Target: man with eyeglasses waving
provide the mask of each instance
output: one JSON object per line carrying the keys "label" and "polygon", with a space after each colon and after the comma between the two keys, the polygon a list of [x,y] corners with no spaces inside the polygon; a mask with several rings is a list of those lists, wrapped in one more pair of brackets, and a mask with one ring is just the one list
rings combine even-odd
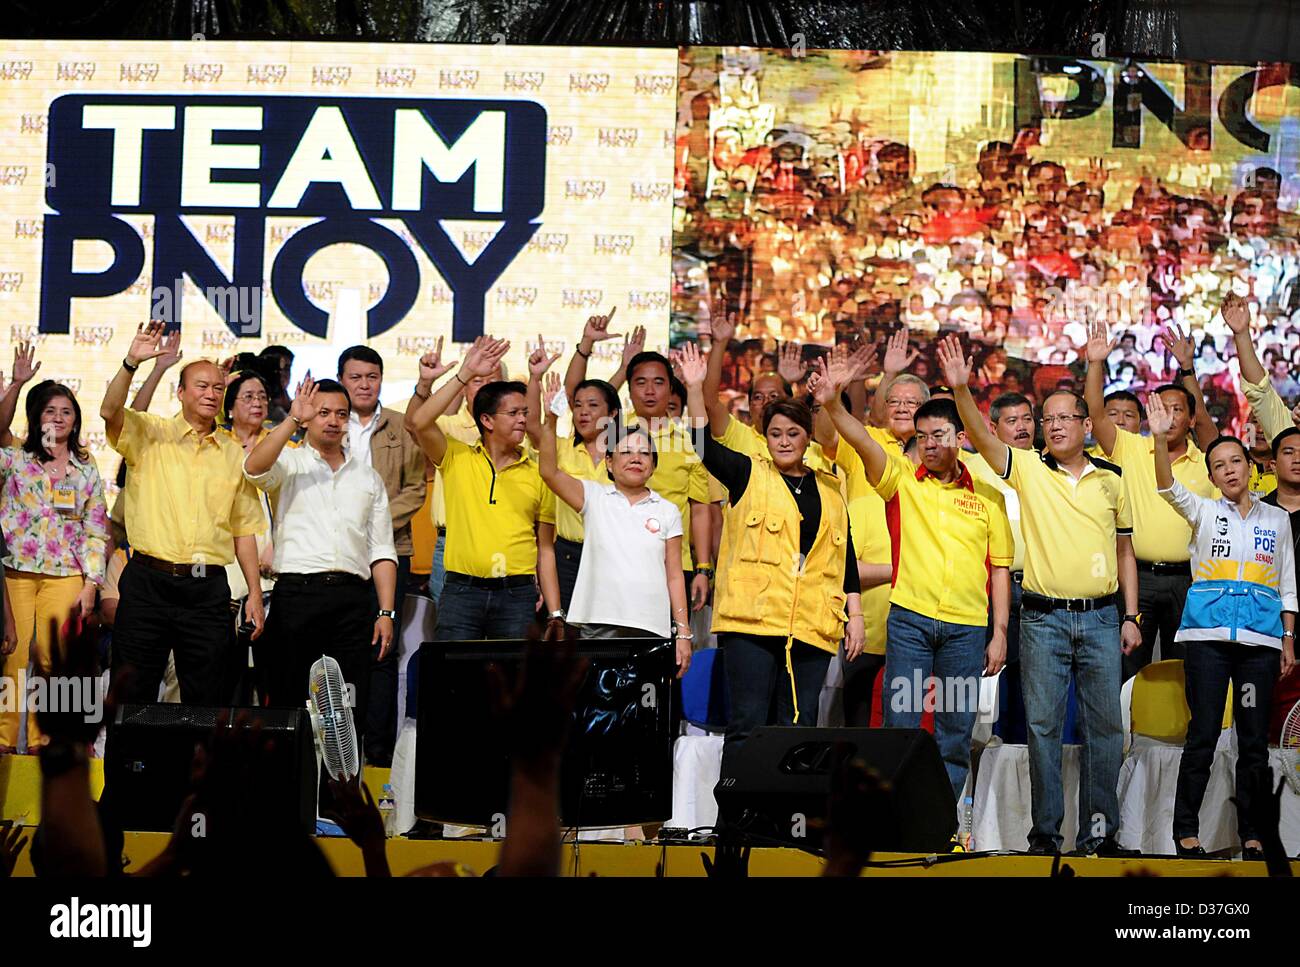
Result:
{"label": "man with eyeglasses waving", "polygon": [[[1118,819],[1117,785],[1123,746],[1119,698],[1121,657],[1142,644],[1136,619],[1138,586],[1128,497],[1121,468],[1084,453],[1084,440],[1091,427],[1086,401],[1071,391],[1056,391],[1044,400],[1042,418],[1047,452],[1040,455],[1008,446],[990,431],[968,388],[972,362],[951,335],[938,344],[938,358],[948,384],[954,388],[960,416],[973,443],[992,469],[1018,492],[1025,552],[1021,621],[1021,675],[1027,716],[1033,824],[1029,836],[1030,853],[1059,853],[1065,800],[1061,772],[1065,710],[1071,673],[1077,682],[1081,751],[1077,855],[1129,855],[1116,842]],[[1123,595],[1123,617],[1116,606],[1117,590]]]}

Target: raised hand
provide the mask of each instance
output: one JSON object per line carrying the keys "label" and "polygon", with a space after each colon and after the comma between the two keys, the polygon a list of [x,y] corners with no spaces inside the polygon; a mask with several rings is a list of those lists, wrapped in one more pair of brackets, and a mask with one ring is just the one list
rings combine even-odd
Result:
{"label": "raised hand", "polygon": [[738,320],[735,314],[727,312],[725,299],[715,299],[710,305],[710,330],[713,343],[725,347],[734,338],[738,324]]}
{"label": "raised hand", "polygon": [[889,338],[886,345],[886,350],[883,360],[883,370],[888,375],[896,375],[906,370],[919,355],[919,350],[912,350],[909,346],[909,330],[904,325],[894,332]]}
{"label": "raised hand", "polygon": [[12,383],[20,386],[30,381],[39,370],[42,363],[35,361],[35,348],[33,343],[29,341],[22,341],[15,347],[11,379]]}
{"label": "raised hand", "polygon": [[548,354],[545,345],[545,337],[539,333],[538,346],[529,356],[528,363],[530,375],[535,378],[540,378],[560,356],[559,352]]}
{"label": "raised hand", "polygon": [[[680,370],[680,377],[688,388],[702,387],[707,373],[707,358],[701,354],[697,345],[691,341],[683,344],[675,354]],[[722,351],[718,348],[712,351]]]}
{"label": "raised hand", "polygon": [[862,381],[868,376],[877,356],[877,346],[873,343],[862,341],[852,352],[849,356],[849,361],[851,368],[850,382]]}
{"label": "raised hand", "polygon": [[1109,337],[1106,323],[1098,320],[1094,320],[1088,324],[1088,337],[1086,345],[1086,358],[1090,364],[1104,362],[1115,348],[1117,342]]}
{"label": "raised hand", "polygon": [[1194,345],[1189,335],[1183,333],[1182,328],[1175,323],[1171,323],[1162,329],[1162,334],[1166,344],[1181,369],[1189,370],[1193,368],[1194,358]]}
{"label": "raised hand", "polygon": [[1157,393],[1151,392],[1147,397],[1146,406],[1148,423],[1152,436],[1163,436],[1168,434],[1172,428],[1173,418]]}
{"label": "raised hand", "polygon": [[136,365],[164,354],[165,350],[161,344],[165,327],[163,322],[152,321],[140,324],[127,352],[127,357]]}
{"label": "raised hand", "polygon": [[439,336],[433,349],[423,354],[418,361],[420,382],[431,384],[453,368],[455,364],[449,361],[444,362],[442,358],[445,337]]}
{"label": "raised hand", "polygon": [[1248,305],[1245,299],[1236,293],[1230,292],[1225,298],[1221,307],[1221,313],[1230,330],[1235,334],[1245,333],[1249,331],[1250,317]]}
{"label": "raised hand", "polygon": [[838,397],[838,392],[828,374],[826,361],[820,358],[814,361],[813,369],[808,378],[806,389],[813,396],[817,403],[825,405]]}
{"label": "raised hand", "polygon": [[553,404],[563,391],[563,381],[559,373],[551,372],[545,375],[543,382],[543,417],[548,419],[554,417]]}
{"label": "raised hand", "polygon": [[794,341],[784,343],[780,348],[778,355],[778,374],[788,383],[793,384],[798,382],[804,378],[807,368],[802,358],[800,343]]}
{"label": "raised hand", "polygon": [[332,793],[333,804],[327,817],[335,822],[355,845],[363,848],[383,844],[386,838],[383,820],[370,789],[358,776],[346,781],[327,779],[328,785]]}
{"label": "raised hand", "polygon": [[490,376],[497,368],[511,346],[507,340],[502,340],[486,335],[477,338],[462,363],[461,372],[472,378]]}
{"label": "raised hand", "polygon": [[576,698],[589,668],[588,659],[578,659],[572,642],[562,641],[545,645],[535,642],[528,644],[513,684],[508,684],[502,669],[496,665],[489,665],[489,701],[493,714],[501,724],[515,767],[528,771],[557,766],[571,725]]}
{"label": "raised hand", "polygon": [[28,841],[22,825],[16,825],[7,820],[0,823],[0,878],[7,878],[11,876],[17,860]]}
{"label": "raised hand", "polygon": [[973,367],[973,359],[964,354],[960,341],[956,335],[951,334],[937,342],[937,360],[944,375],[945,382],[952,388],[968,385]]}
{"label": "raised hand", "polygon": [[608,328],[616,312],[616,306],[606,315],[593,315],[588,318],[584,327],[582,338],[593,343],[615,338],[621,334],[614,332],[610,332]]}
{"label": "raised hand", "polygon": [[622,354],[622,364],[624,369],[635,356],[644,350],[646,338],[646,331],[644,326],[639,325],[634,327],[630,337],[625,337],[625,343]]}
{"label": "raised hand", "polygon": [[297,386],[290,408],[289,417],[299,424],[305,424],[314,418],[319,411],[316,395],[316,384],[309,370]]}
{"label": "raised hand", "polygon": [[160,344],[163,351],[159,356],[156,365],[159,369],[164,370],[171,368],[179,362],[183,355],[181,348],[181,333],[178,329],[164,335]]}

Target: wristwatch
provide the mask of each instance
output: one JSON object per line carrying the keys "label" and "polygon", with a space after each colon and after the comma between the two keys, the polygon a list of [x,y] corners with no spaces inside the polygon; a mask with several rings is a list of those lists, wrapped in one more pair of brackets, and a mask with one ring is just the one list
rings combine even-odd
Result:
{"label": "wristwatch", "polygon": [[1123,622],[1131,622],[1141,628],[1141,613],[1137,614],[1127,614],[1123,616]]}
{"label": "wristwatch", "polygon": [[1180,368],[1177,373],[1178,378],[1194,377],[1195,375],[1194,369],[1188,369]]}
{"label": "wristwatch", "polygon": [[1295,639],[1296,636],[1294,631],[1287,631],[1283,630],[1281,637],[1284,638],[1288,638]]}
{"label": "wristwatch", "polygon": [[387,617],[395,620],[397,613],[395,610],[379,609],[377,613],[377,617]]}
{"label": "wristwatch", "polygon": [[562,609],[558,609],[548,613],[548,620],[559,620],[563,621],[566,620],[566,612]]}

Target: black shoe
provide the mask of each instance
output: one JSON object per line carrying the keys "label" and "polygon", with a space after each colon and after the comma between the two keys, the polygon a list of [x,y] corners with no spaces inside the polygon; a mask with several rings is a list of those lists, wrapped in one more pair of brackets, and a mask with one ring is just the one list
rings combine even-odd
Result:
{"label": "black shoe", "polygon": [[1032,855],[1055,855],[1060,851],[1053,841],[1048,839],[1036,839],[1030,841],[1027,852]]}
{"label": "black shoe", "polygon": [[1102,858],[1120,858],[1137,857],[1142,855],[1140,850],[1122,848],[1113,837],[1102,840],[1090,847],[1077,849],[1069,855],[1074,856],[1094,856]]}
{"label": "black shoe", "polygon": [[442,824],[421,819],[417,819],[415,825],[403,835],[409,839],[443,839],[444,829]]}
{"label": "black shoe", "polygon": [[1266,857],[1262,849],[1257,847],[1243,847],[1241,858],[1244,861],[1265,861]]}
{"label": "black shoe", "polygon": [[1203,847],[1199,844],[1190,847],[1184,846],[1177,840],[1175,840],[1176,855],[1180,858],[1208,858],[1208,854]]}

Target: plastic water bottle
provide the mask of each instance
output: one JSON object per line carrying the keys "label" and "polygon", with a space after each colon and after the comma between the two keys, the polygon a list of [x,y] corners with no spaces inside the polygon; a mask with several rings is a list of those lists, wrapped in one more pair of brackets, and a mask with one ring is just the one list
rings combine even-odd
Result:
{"label": "plastic water bottle", "polygon": [[395,833],[395,796],[391,784],[385,783],[378,802],[378,809],[381,816],[386,837],[393,837]]}
{"label": "plastic water bottle", "polygon": [[970,795],[963,798],[962,811],[962,822],[959,837],[959,843],[962,850],[968,852],[973,851],[973,799]]}

